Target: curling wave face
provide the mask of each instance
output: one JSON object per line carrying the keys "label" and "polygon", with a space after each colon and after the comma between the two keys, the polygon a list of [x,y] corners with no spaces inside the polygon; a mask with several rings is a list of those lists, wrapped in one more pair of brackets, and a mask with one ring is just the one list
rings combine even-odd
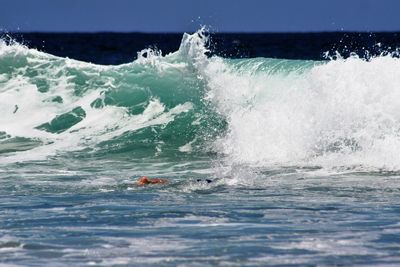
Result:
{"label": "curling wave face", "polygon": [[54,56],[16,44],[0,43],[0,150],[2,162],[41,159],[74,151],[84,155],[106,155],[118,153],[129,153],[134,157],[218,152],[230,164],[242,164],[258,166],[317,166],[327,168],[336,168],[400,170],[400,126],[400,60],[389,56],[373,58],[367,61],[356,57],[321,62],[262,58],[244,59],[229,59],[207,55],[207,38],[202,30],[192,35],[184,34],[179,50],[166,56],[157,51],[146,49],[138,53],[138,59],[132,63],[116,66],[102,66]]}
{"label": "curling wave face", "polygon": [[[125,152],[136,153],[141,156],[159,154],[165,151],[174,152],[178,151],[190,152],[196,144],[223,131],[223,123],[215,115],[211,119],[208,104],[203,101],[205,84],[194,68],[195,53],[204,56],[204,48],[197,43],[202,37],[197,35],[196,40],[189,36],[181,49],[175,53],[162,57],[159,52],[148,49],[138,52],[138,59],[132,63],[116,66],[102,66],[54,56],[31,49],[18,44],[8,45],[4,42],[0,44],[0,105],[2,116],[0,120],[0,152],[8,153],[2,160],[31,160],[44,158],[69,151],[80,151],[103,154]],[[9,153],[28,150],[28,152]]]}

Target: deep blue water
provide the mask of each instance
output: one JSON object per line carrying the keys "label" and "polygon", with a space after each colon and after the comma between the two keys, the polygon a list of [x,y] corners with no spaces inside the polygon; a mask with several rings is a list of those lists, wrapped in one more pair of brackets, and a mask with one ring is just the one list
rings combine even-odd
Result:
{"label": "deep blue water", "polygon": [[[11,266],[336,266],[360,265],[395,266],[400,264],[400,90],[400,61],[395,51],[400,41],[398,33],[231,34],[213,34],[208,38],[200,31],[191,35],[173,34],[13,34],[16,40],[25,45],[0,42],[0,244],[0,265]],[[167,179],[169,183],[162,185],[138,186],[135,181],[142,175]]]}
{"label": "deep blue water", "polygon": [[[383,52],[395,51],[400,41],[400,34],[396,32],[383,33],[331,32],[324,33],[211,33],[210,45],[212,54],[232,58],[249,58],[260,57],[311,60],[320,60],[325,59],[325,52],[335,53],[337,50],[343,56],[348,57],[350,53],[354,52],[361,56],[365,56],[367,50],[370,55],[378,55]],[[120,64],[130,62],[136,59],[136,53],[145,48],[151,47],[160,49],[165,54],[176,51],[180,44],[182,37],[181,33],[160,34],[138,33],[11,33],[12,38],[29,46],[57,56],[66,57],[99,64]]]}

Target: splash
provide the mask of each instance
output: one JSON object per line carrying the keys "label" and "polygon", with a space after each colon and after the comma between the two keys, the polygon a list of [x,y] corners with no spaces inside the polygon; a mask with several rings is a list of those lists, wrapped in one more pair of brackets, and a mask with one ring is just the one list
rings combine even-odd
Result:
{"label": "splash", "polygon": [[218,107],[220,111],[227,119],[229,127],[228,134],[218,142],[219,149],[229,156],[231,162],[238,164],[250,164],[258,166],[286,165],[293,166],[320,166],[328,168],[336,167],[395,170],[400,169],[400,158],[397,153],[400,147],[400,119],[399,106],[400,60],[389,56],[382,56],[366,61],[355,57],[325,62],[313,62],[258,59],[219,62],[219,67],[210,69],[210,81],[211,89],[208,96]]}

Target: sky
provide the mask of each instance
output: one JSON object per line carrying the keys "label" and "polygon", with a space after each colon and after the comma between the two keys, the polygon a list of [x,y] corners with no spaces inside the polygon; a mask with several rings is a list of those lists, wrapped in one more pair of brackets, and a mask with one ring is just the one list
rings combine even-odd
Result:
{"label": "sky", "polygon": [[13,31],[28,32],[32,31],[47,32],[97,32],[101,31],[122,32],[188,32],[198,30],[202,25],[206,25],[216,32],[305,32],[328,31],[400,31],[400,0],[196,0],[102,0],[0,0],[0,31]]}

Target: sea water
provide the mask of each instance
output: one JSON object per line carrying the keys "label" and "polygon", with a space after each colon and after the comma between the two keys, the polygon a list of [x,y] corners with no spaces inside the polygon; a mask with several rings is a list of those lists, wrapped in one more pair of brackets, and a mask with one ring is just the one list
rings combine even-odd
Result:
{"label": "sea water", "polygon": [[[179,49],[166,55],[155,49],[141,50],[134,62],[118,65],[99,65],[52,55],[15,43],[0,41],[0,264],[7,266],[126,266],[256,266],[397,265],[400,261],[400,60],[391,54],[362,59],[355,55],[323,61],[258,58],[236,59],[208,54],[206,34],[201,30],[191,35],[184,33]],[[142,175],[168,179],[168,185],[138,186],[135,180]]]}

